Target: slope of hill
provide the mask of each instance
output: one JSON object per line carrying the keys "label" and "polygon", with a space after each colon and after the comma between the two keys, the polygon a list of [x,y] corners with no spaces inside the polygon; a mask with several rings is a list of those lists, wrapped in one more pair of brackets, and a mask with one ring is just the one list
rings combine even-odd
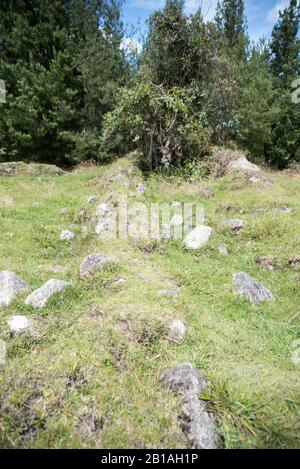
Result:
{"label": "slope of hill", "polygon": [[[105,167],[82,167],[60,176],[23,174],[12,177],[0,176],[0,271],[12,271],[27,282],[29,291],[21,293],[11,304],[0,308],[0,327],[2,346],[7,352],[1,363],[0,384],[1,399],[0,430],[1,447],[171,448],[189,445],[180,423],[181,401],[159,381],[164,369],[190,362],[208,377],[210,385],[202,398],[209,400],[209,409],[217,417],[218,429],[224,448],[300,447],[299,411],[300,407],[299,385],[300,291],[299,287],[300,275],[300,174],[267,173],[251,179],[232,172],[220,178],[191,181],[154,175],[145,180],[129,159],[125,158]],[[182,245],[182,240],[102,239],[95,234],[95,214],[97,205],[114,203],[119,194],[144,204],[181,202],[197,204],[204,207],[205,221],[213,230],[212,238],[199,250],[187,250]],[[241,271],[251,275],[272,293],[274,300],[255,305],[236,293],[232,280],[234,274]],[[51,298],[41,310],[24,303],[25,297],[50,279],[68,280],[72,285]],[[84,281],[79,276],[79,267],[85,256],[95,252],[114,258],[114,263]],[[171,337],[169,326],[173,319],[181,319],[187,327],[187,336],[179,341]],[[18,333],[10,332],[8,322],[13,315],[27,317],[29,327]],[[222,223],[230,219],[240,219],[244,225],[236,230]],[[75,239],[60,240],[61,230],[72,230]]]}

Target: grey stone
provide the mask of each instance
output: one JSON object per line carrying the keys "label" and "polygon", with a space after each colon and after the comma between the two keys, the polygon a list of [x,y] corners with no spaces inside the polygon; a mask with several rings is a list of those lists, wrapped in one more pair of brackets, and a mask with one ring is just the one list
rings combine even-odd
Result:
{"label": "grey stone", "polygon": [[289,260],[289,266],[294,269],[299,269],[300,267],[300,258],[292,258],[290,259]]}
{"label": "grey stone", "polygon": [[258,282],[247,274],[243,272],[240,272],[233,275],[233,282],[236,289],[239,294],[249,299],[251,303],[257,303],[266,301],[274,299],[271,292],[258,283]]}
{"label": "grey stone", "polygon": [[33,306],[35,308],[43,308],[46,304],[50,297],[51,297],[55,294],[60,292],[66,288],[70,286],[70,283],[66,281],[52,279],[47,282],[40,288],[31,293],[25,300],[25,304]]}
{"label": "grey stone", "polygon": [[266,270],[273,271],[275,270],[274,260],[271,258],[266,256],[262,256],[256,259],[256,264],[260,267]]}
{"label": "grey stone", "polygon": [[208,242],[212,235],[213,231],[211,227],[206,226],[202,225],[199,225],[191,231],[185,238],[184,241],[184,245],[189,249],[198,249]]}
{"label": "grey stone", "polygon": [[289,214],[292,213],[293,209],[291,207],[287,206],[283,206],[279,207],[276,209],[278,212],[285,213]]}
{"label": "grey stone", "polygon": [[181,202],[177,201],[172,201],[171,204],[171,208],[180,208],[181,206]]}
{"label": "grey stone", "polygon": [[14,272],[8,271],[2,271],[0,274],[0,307],[6,307],[10,305],[12,301],[16,298],[18,294],[23,292],[27,290],[28,286],[26,282],[15,274]]}
{"label": "grey stone", "polygon": [[183,341],[187,334],[187,329],[183,321],[178,319],[173,319],[170,323],[168,327],[168,338],[169,340],[174,342],[179,343]]}
{"label": "grey stone", "polygon": [[177,214],[173,216],[170,222],[170,226],[176,227],[181,226],[183,225],[184,221],[183,217],[181,215]]}
{"label": "grey stone", "polygon": [[104,256],[98,253],[93,253],[89,255],[83,260],[83,261],[80,266],[79,274],[81,279],[85,279],[89,277],[98,271],[102,271],[106,265],[108,265],[114,263],[114,261],[110,258]]}
{"label": "grey stone", "polygon": [[92,196],[87,197],[87,203],[91,203],[89,204],[96,202],[97,200],[97,196],[94,195]]}
{"label": "grey stone", "polygon": [[11,332],[16,334],[21,332],[29,328],[30,324],[30,322],[28,318],[24,316],[18,315],[13,315],[7,322],[8,324]]}
{"label": "grey stone", "polygon": [[165,289],[160,292],[161,295],[168,296],[177,297],[178,295],[178,291],[173,289]]}
{"label": "grey stone", "polygon": [[224,225],[229,227],[235,234],[238,234],[241,230],[245,228],[246,225],[245,224],[242,220],[238,219],[230,219],[228,220],[227,220],[223,223]]}
{"label": "grey stone", "polygon": [[75,239],[75,235],[72,231],[68,230],[63,230],[61,233],[60,238],[61,240],[66,241],[70,241]]}
{"label": "grey stone", "polygon": [[140,194],[144,194],[146,190],[145,186],[143,185],[145,184],[139,183],[136,188],[137,192]]}
{"label": "grey stone", "polygon": [[180,416],[181,426],[189,441],[192,449],[214,449],[220,447],[220,441],[216,429],[216,425],[215,418],[207,412],[207,403],[198,398],[199,394],[205,390],[208,384],[204,375],[197,370],[190,364],[187,364],[166,370],[161,376],[162,382],[170,388],[175,393],[181,395],[183,402],[183,408]]}
{"label": "grey stone", "polygon": [[64,215],[68,213],[69,211],[69,209],[64,207],[64,208],[61,209],[61,214]]}
{"label": "grey stone", "polygon": [[173,234],[172,227],[168,224],[164,224],[162,225],[162,229],[161,238],[164,239],[173,239]]}
{"label": "grey stone", "polygon": [[130,189],[131,185],[129,182],[125,182],[124,184],[124,188],[128,190]]}

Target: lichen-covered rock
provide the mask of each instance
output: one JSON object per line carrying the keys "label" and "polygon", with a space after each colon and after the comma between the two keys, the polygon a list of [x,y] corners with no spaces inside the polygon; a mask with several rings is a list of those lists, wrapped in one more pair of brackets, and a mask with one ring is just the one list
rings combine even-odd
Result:
{"label": "lichen-covered rock", "polygon": [[65,289],[70,286],[70,282],[52,279],[47,282],[40,288],[31,293],[25,300],[25,304],[33,306],[35,308],[41,308],[45,307],[47,302],[49,298]]}
{"label": "lichen-covered rock", "polygon": [[18,294],[23,292],[27,290],[28,286],[26,282],[15,274],[14,272],[8,271],[2,271],[0,274],[0,307],[6,307],[10,305],[12,301],[16,298]]}
{"label": "lichen-covered rock", "polygon": [[256,303],[268,301],[273,299],[271,292],[258,283],[258,282],[247,274],[243,272],[238,273],[234,274],[233,279],[234,286],[236,290],[240,295],[245,297],[250,300],[251,303]]}
{"label": "lichen-covered rock", "polygon": [[218,246],[218,251],[221,255],[226,256],[230,255],[229,254],[228,247],[226,245],[222,244],[223,245]]}
{"label": "lichen-covered rock", "polygon": [[64,230],[61,232],[60,239],[66,241],[70,241],[75,239],[75,235],[72,231],[68,230]]}
{"label": "lichen-covered rock", "polygon": [[83,261],[80,266],[79,274],[81,279],[85,279],[93,275],[95,272],[103,270],[105,266],[106,266],[115,262],[111,259],[112,258],[106,257],[98,253],[93,253],[89,255],[88,255]]}
{"label": "lichen-covered rock", "polygon": [[64,174],[64,171],[57,166],[53,165],[38,163],[11,162],[7,162],[3,163],[0,163],[0,176],[14,176],[22,174],[29,174],[35,176],[41,176],[45,175],[58,176]]}
{"label": "lichen-covered rock", "polygon": [[161,376],[161,381],[171,389],[175,393],[180,395],[183,400],[183,407],[181,415],[179,417],[182,428],[188,439],[193,449],[216,449],[220,447],[220,441],[216,429],[216,422],[214,416],[207,411],[207,403],[199,398],[199,394],[205,390],[208,384],[204,375],[197,370],[190,364],[187,364],[166,370]]}
{"label": "lichen-covered rock", "polygon": [[209,241],[213,233],[213,231],[211,227],[206,226],[202,225],[199,225],[191,231],[185,238],[184,240],[184,244],[186,248],[195,250],[200,248]]}

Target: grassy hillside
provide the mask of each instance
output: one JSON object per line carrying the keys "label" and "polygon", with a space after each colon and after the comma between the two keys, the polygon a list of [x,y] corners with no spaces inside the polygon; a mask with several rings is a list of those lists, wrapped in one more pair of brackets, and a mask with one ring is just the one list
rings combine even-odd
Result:
{"label": "grassy hillside", "polygon": [[[105,167],[84,167],[60,176],[24,174],[12,177],[0,177],[0,270],[12,270],[28,281],[31,292],[51,278],[69,280],[73,285],[56,296],[40,311],[24,305],[24,296],[0,311],[0,333],[7,346],[7,359],[0,372],[0,447],[170,448],[187,446],[177,418],[181,408],[180,401],[160,383],[159,377],[164,368],[190,362],[206,374],[212,384],[205,398],[211,400],[211,410],[217,415],[220,434],[225,448],[300,447],[300,366],[292,361],[293,342],[300,337],[300,271],[289,265],[289,260],[300,256],[300,174],[269,173],[265,175],[273,184],[264,182],[252,183],[239,176],[228,175],[215,180],[184,181],[178,177],[168,178],[153,175],[144,182],[147,191],[137,199],[146,203],[179,201],[204,204],[206,221],[214,230],[214,236],[205,247],[196,252],[185,251],[180,241],[166,241],[102,240],[96,237],[91,219],[98,204],[119,193],[126,193],[123,179],[118,180],[113,176],[130,163],[126,158]],[[232,274],[245,270],[273,293],[275,300],[255,307],[235,293],[232,284]],[[84,257],[94,251],[115,257],[117,264],[87,281],[79,280],[78,269]],[[167,324],[174,317],[185,321],[189,335],[180,345],[167,340]],[[13,314],[25,315],[32,320],[32,331],[11,336],[6,321]],[[237,236],[221,224],[228,218],[242,218],[247,227]],[[265,270],[255,263],[259,256],[274,257],[275,271]],[[71,228],[76,234],[75,241],[60,241],[60,231]],[[160,291],[168,288],[179,289],[178,297],[163,296]],[[216,195],[208,199],[200,195],[204,187],[211,187]],[[142,181],[142,176],[136,171],[128,180],[134,184]],[[220,255],[218,247],[224,243],[228,246],[229,256]],[[87,196],[98,196],[96,204],[87,204]],[[284,206],[292,207],[291,213],[279,210]],[[115,283],[121,277],[125,283]]]}

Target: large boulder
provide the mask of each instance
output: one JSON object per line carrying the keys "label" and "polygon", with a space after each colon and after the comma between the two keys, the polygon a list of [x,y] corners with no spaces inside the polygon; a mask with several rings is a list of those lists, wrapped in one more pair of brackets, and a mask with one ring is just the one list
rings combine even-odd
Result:
{"label": "large boulder", "polygon": [[26,282],[15,274],[14,272],[8,271],[2,271],[0,274],[0,307],[6,307],[10,305],[12,301],[16,298],[18,294],[23,292],[27,290],[28,286]]}
{"label": "large boulder", "polygon": [[178,319],[173,319],[168,326],[168,339],[173,342],[178,343],[182,342],[185,338],[187,334],[187,330],[186,326],[182,320]]}
{"label": "large boulder", "polygon": [[81,279],[85,279],[91,276],[96,272],[98,271],[102,271],[107,265],[114,263],[113,259],[104,256],[98,253],[93,253],[89,255],[83,260],[83,261],[80,266],[79,274]]}
{"label": "large boulder", "polygon": [[13,315],[7,322],[9,327],[12,334],[16,334],[22,332],[30,327],[30,322],[28,318],[24,316],[18,315]]}
{"label": "large boulder", "polygon": [[181,395],[183,402],[183,408],[180,417],[182,424],[182,428],[188,438],[190,445],[193,449],[216,449],[220,447],[220,441],[216,429],[216,422],[214,416],[207,411],[207,403],[199,398],[199,394],[205,390],[208,384],[206,377],[190,364],[187,364],[166,370],[161,376],[161,381],[171,389],[175,393]]}
{"label": "large boulder", "polygon": [[242,155],[240,155],[240,156],[231,160],[228,165],[228,170],[233,170],[239,172],[259,172],[260,168],[256,165],[252,163],[247,160],[246,156]]}
{"label": "large boulder", "polygon": [[199,225],[191,231],[185,238],[184,240],[184,244],[186,248],[195,250],[200,248],[209,241],[213,233],[213,231],[211,227],[206,226],[202,225]]}
{"label": "large boulder", "polygon": [[23,162],[7,162],[3,163],[0,163],[0,176],[14,176],[24,174],[29,174],[35,176],[44,176],[42,175],[58,176],[64,174],[64,171],[54,165],[43,164],[39,163],[31,163],[27,164]]}
{"label": "large boulder", "polygon": [[234,286],[236,290],[240,295],[245,297],[250,300],[250,302],[254,304],[267,301],[273,299],[273,296],[270,291],[265,288],[261,285],[254,279],[247,274],[243,272],[238,273],[234,274],[233,279]]}
{"label": "large boulder", "polygon": [[33,306],[35,308],[43,308],[46,304],[50,297],[60,292],[66,288],[70,286],[70,282],[59,280],[52,279],[47,282],[40,288],[31,293],[25,300],[25,304]]}

